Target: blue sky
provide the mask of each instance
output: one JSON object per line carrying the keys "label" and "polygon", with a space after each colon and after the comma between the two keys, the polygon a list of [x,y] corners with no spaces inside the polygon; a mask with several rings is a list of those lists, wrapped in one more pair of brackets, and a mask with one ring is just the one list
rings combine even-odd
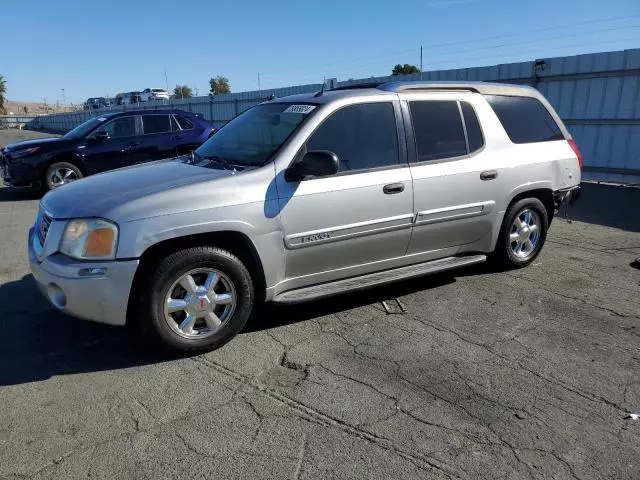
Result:
{"label": "blue sky", "polygon": [[419,63],[419,45],[424,47],[424,70],[431,70],[495,64],[536,58],[640,47],[640,0],[404,0],[388,1],[368,0],[274,0],[270,1],[222,0],[112,0],[108,2],[81,0],[1,0],[0,7],[3,28],[0,49],[0,73],[6,77],[9,100],[62,102],[62,87],[68,102],[82,102],[88,97],[165,86],[165,68],[170,89],[178,83],[198,88],[201,95],[208,92],[208,78],[220,74],[229,78],[233,91],[256,90],[260,73],[262,88],[321,82],[323,77],[345,79],[389,74],[394,63]]}

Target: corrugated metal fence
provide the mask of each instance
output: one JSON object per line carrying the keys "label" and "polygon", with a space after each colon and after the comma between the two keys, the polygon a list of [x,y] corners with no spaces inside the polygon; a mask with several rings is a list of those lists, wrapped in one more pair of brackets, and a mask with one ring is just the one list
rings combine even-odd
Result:
{"label": "corrugated metal fence", "polygon": [[[563,119],[583,152],[586,170],[595,175],[603,174],[605,179],[631,174],[640,175],[640,49],[541,59],[524,62],[461,69],[423,72],[423,80],[492,81],[531,85],[537,88],[546,96]],[[171,107],[199,113],[219,126],[251,106],[266,100],[272,95],[277,97],[320,90],[321,83],[284,88],[169,101]],[[69,130],[83,121],[104,111],[95,111],[37,117],[28,126],[62,132]],[[337,82],[331,79],[328,83],[339,86],[401,79],[388,76]],[[167,108],[160,101],[141,104],[121,106],[116,109]],[[420,73],[402,77],[402,80],[420,80]]]}
{"label": "corrugated metal fence", "polygon": [[5,128],[22,128],[34,120],[35,116],[13,115],[0,115],[0,129]]}

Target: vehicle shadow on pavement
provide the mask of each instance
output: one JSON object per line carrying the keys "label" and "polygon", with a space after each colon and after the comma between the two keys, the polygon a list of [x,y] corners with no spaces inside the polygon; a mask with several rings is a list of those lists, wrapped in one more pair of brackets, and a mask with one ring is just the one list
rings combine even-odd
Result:
{"label": "vehicle shadow on pavement", "polygon": [[582,194],[578,199],[566,209],[562,207],[558,213],[558,217],[593,224],[611,227],[633,232],[640,232],[640,215],[637,210],[640,203],[640,188],[635,188],[610,185],[602,185],[584,182],[581,186]]}
{"label": "vehicle shadow on pavement", "polygon": [[389,301],[418,292],[447,285],[455,282],[455,274],[460,272],[445,272],[428,276],[420,277],[352,293],[347,293],[325,299],[294,305],[282,305],[268,304],[261,307],[252,316],[242,333],[247,333],[279,327],[358,308],[366,305],[377,304],[382,308],[381,301],[389,302],[389,307],[398,313],[400,307]]}
{"label": "vehicle shadow on pavement", "polygon": [[[181,356],[146,347],[127,328],[115,327],[74,319],[53,309],[38,290],[31,275],[26,275],[22,279],[0,285],[0,387],[42,381],[56,376],[114,370],[174,360]],[[264,305],[257,310],[242,333],[249,333],[295,323],[372,304],[455,282],[455,277],[446,273],[406,281],[368,290],[294,306]]]}
{"label": "vehicle shadow on pavement", "polygon": [[37,200],[42,197],[39,193],[33,190],[8,187],[0,187],[0,202],[9,202],[30,201]]}
{"label": "vehicle shadow on pavement", "polygon": [[54,310],[38,290],[30,274],[19,280],[0,285],[0,385],[5,386],[45,380],[54,376],[119,369],[171,360],[169,356],[144,348],[136,343],[126,328],[103,325],[75,319]]}

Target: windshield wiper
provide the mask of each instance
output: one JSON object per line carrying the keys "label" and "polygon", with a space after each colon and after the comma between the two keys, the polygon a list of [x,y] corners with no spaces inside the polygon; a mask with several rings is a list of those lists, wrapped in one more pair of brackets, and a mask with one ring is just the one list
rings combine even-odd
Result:
{"label": "windshield wiper", "polygon": [[254,167],[259,165],[251,163],[247,164],[242,163],[236,163],[229,160],[223,157],[215,155],[211,156],[200,156],[200,158],[211,161],[215,162],[221,165],[226,169],[236,171],[240,171],[244,170],[249,167]]}
{"label": "windshield wiper", "polygon": [[210,160],[218,163],[222,165],[225,169],[230,170],[235,170],[234,166],[226,159],[222,157],[218,156],[210,156],[208,157],[204,157],[208,160]]}

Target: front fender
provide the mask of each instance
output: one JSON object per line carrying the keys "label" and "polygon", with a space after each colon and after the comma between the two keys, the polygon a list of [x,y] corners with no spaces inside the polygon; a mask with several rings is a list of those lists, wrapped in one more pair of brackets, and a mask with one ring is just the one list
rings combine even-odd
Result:
{"label": "front fender", "polygon": [[40,168],[41,168],[40,174],[44,175],[49,167],[54,163],[59,162],[67,162],[72,163],[78,167],[84,175],[86,172],[86,164],[84,160],[80,154],[76,151],[66,151],[64,152],[57,152],[51,155],[51,157],[41,164]]}
{"label": "front fender", "polygon": [[262,265],[267,287],[276,283],[282,279],[284,274],[284,244],[278,216],[270,218],[264,214],[264,202],[218,208],[213,208],[158,216],[126,222],[120,225],[120,229],[117,253],[118,259],[136,259],[141,257],[146,250],[162,242],[196,235],[211,234],[218,232],[235,232],[244,235],[253,245]]}

